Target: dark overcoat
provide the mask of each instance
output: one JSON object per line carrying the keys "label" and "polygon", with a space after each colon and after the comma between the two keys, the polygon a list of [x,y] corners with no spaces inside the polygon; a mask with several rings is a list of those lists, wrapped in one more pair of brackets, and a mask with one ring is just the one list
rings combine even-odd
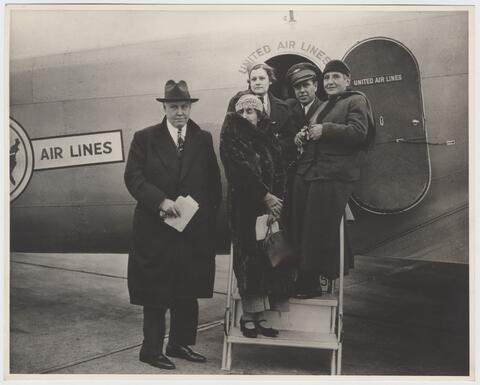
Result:
{"label": "dark overcoat", "polygon": [[312,116],[322,103],[316,96],[306,115],[305,114],[301,103],[296,99],[291,99],[285,100],[290,109],[292,122],[296,133],[304,126],[309,124],[309,122]]}
{"label": "dark overcoat", "polygon": [[357,181],[360,177],[360,151],[368,147],[375,134],[374,129],[373,114],[368,100],[365,95],[355,91],[348,91],[333,96],[323,103],[321,111],[316,122],[323,125],[322,136],[317,140],[308,142],[304,147],[304,151],[298,162],[296,173],[304,176],[306,180],[333,180],[349,182]]}
{"label": "dark overcoat", "polygon": [[[305,126],[308,126],[312,116],[323,102],[316,96],[306,115],[305,114],[301,103],[296,98],[287,99],[285,102],[288,106],[291,117],[291,123],[295,134]],[[289,165],[287,169],[287,195],[284,204],[284,219],[287,230],[290,236],[291,241],[293,241],[293,235],[295,230],[293,227],[292,207],[293,201],[293,181],[299,156],[297,152],[298,150],[295,145],[295,158]]]}
{"label": "dark overcoat", "polygon": [[[295,159],[297,151],[296,147],[294,143],[294,138],[297,132],[292,121],[289,106],[286,102],[276,97],[270,92],[268,92],[268,96],[270,103],[270,113],[269,117],[270,125],[270,131],[276,136],[282,147],[283,157],[283,161],[286,169]],[[235,105],[240,97],[246,94],[253,94],[250,90],[246,90],[237,93],[230,101],[228,107],[227,112],[235,112]]]}
{"label": "dark overcoat", "polygon": [[236,113],[227,113],[221,132],[220,153],[228,183],[228,212],[234,248],[233,263],[239,291],[241,295],[270,295],[278,297],[287,297],[292,289],[291,282],[290,270],[286,264],[273,269],[260,242],[256,241],[255,225],[257,217],[267,213],[267,209],[263,199],[266,193],[270,192],[280,198],[284,198],[286,180],[285,169],[283,164],[282,147],[273,132],[269,130],[268,120],[261,121],[258,128]]}
{"label": "dark overcoat", "polygon": [[[133,221],[132,239],[128,262],[128,287],[132,304],[162,307],[168,307],[174,298],[205,298],[212,297],[215,271],[215,251],[214,236],[216,215],[221,199],[221,183],[218,165],[210,133],[202,130],[192,120],[188,121],[184,148],[181,161],[178,157],[175,144],[169,132],[165,118],[161,123],[136,132],[131,145],[124,175],[125,183],[130,193],[137,201]],[[179,195],[190,195],[199,205],[199,209],[182,233],[164,223],[159,214],[159,205],[166,198],[176,200]]]}
{"label": "dark overcoat", "polygon": [[[339,239],[338,230],[348,200],[353,190],[353,183],[360,178],[360,152],[368,147],[370,142],[374,140],[375,130],[372,111],[366,96],[352,90],[332,97],[321,106],[322,111],[315,122],[323,125],[322,136],[317,140],[308,142],[296,166],[291,211],[293,237],[302,270],[315,271],[328,278],[337,278],[339,273],[338,263],[339,251]],[[346,255],[346,268],[353,265],[353,257],[347,241],[345,249]]]}

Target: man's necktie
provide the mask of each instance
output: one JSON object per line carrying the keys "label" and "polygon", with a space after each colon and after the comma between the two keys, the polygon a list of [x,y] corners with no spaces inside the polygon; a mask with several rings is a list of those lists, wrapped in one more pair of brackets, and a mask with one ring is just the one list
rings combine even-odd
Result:
{"label": "man's necktie", "polygon": [[304,126],[309,124],[308,123],[306,117],[306,112],[307,114],[306,107],[303,105],[301,105],[303,116],[303,124]]}
{"label": "man's necktie", "polygon": [[179,156],[180,157],[181,157],[184,147],[184,143],[185,143],[184,139],[182,137],[182,129],[180,128],[178,129],[177,140],[177,152]]}

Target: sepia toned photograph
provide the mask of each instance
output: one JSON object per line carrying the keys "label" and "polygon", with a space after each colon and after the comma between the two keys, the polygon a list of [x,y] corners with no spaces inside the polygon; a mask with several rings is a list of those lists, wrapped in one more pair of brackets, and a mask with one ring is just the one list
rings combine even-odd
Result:
{"label": "sepia toned photograph", "polygon": [[5,317],[4,376],[7,380],[75,380],[80,375],[99,375],[92,378],[178,379],[186,375],[217,379],[293,379],[323,380],[373,376],[389,379],[472,380],[474,372],[473,283],[469,181],[473,103],[474,6],[470,6],[220,5],[6,4],[6,88],[5,117],[9,122],[8,142],[10,199],[5,208],[9,242],[5,260]]}

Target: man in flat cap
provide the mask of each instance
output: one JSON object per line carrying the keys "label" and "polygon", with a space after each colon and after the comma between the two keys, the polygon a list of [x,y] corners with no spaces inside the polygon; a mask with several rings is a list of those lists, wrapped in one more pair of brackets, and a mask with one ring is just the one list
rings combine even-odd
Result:
{"label": "man in flat cap", "polygon": [[[300,273],[297,282],[297,298],[308,298],[320,295],[319,275],[331,280],[339,277],[339,226],[355,182],[360,179],[360,151],[367,149],[374,140],[375,126],[373,115],[369,102],[365,95],[357,91],[350,90],[350,70],[346,64],[339,60],[331,60],[325,67],[323,74],[323,86],[328,97],[327,101],[319,103],[313,93],[317,86],[312,74],[313,70],[304,64],[289,70],[289,78],[297,99],[303,107],[308,107],[308,99],[312,103],[305,116],[305,129],[298,131],[294,142],[301,148],[302,154],[297,162],[293,184],[291,211],[293,239],[298,259]],[[353,257],[347,240],[345,249],[346,271],[353,266]]]}
{"label": "man in flat cap", "polygon": [[[300,62],[290,67],[286,74],[286,79],[293,89],[295,94],[295,99],[290,99],[286,102],[290,105],[292,120],[297,136],[307,138],[309,122],[322,103],[317,96],[319,70],[313,64],[305,62]],[[321,289],[318,273],[302,270],[299,264],[297,278],[295,284],[296,293],[295,297],[300,298],[309,298],[314,296],[321,295]],[[294,217],[296,220],[298,216],[293,214],[294,207],[292,206],[293,190],[293,184],[295,177],[290,175],[289,184],[290,198],[286,205],[289,217],[288,224],[292,239],[297,238],[298,233],[298,229],[293,227]],[[296,257],[300,258],[301,253],[298,249]],[[293,172],[297,170],[290,170],[290,174]]]}
{"label": "man in flat cap", "polygon": [[[132,240],[128,262],[128,286],[131,303],[143,306],[143,342],[140,352],[140,361],[162,369],[174,369],[175,365],[163,352],[163,343],[165,332],[165,312],[170,308],[170,330],[166,355],[196,362],[205,362],[206,358],[188,347],[195,344],[198,321],[198,298],[212,298],[215,269],[215,252],[214,235],[216,214],[221,200],[221,185],[219,169],[210,133],[203,130],[189,118],[192,104],[199,100],[190,97],[186,82],[169,80],[165,86],[165,97],[156,99],[163,104],[165,116],[162,122],[136,132],[132,141],[124,175],[125,183],[128,190],[137,202],[134,215]],[[180,216],[181,212],[175,202],[178,197],[189,195],[198,203],[199,208],[182,232],[166,224],[163,218]]]}
{"label": "man in flat cap", "polygon": [[307,126],[311,117],[321,104],[321,102],[316,95],[318,87],[317,78],[318,80],[319,70],[311,63],[302,62],[294,65],[287,71],[286,76],[287,80],[294,90],[296,100],[288,100],[291,110],[296,132]]}

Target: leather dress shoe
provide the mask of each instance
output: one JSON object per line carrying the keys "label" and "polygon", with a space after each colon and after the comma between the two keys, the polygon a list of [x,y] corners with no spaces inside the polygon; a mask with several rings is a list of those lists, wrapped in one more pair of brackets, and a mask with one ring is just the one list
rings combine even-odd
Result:
{"label": "leather dress shoe", "polygon": [[261,323],[262,322],[266,322],[266,320],[262,319],[263,320],[259,320],[255,321],[256,329],[257,327],[258,332],[264,336],[271,337],[277,337],[279,333],[279,331],[273,328],[269,327],[267,328],[262,326]]}
{"label": "leather dress shoe", "polygon": [[[240,318],[240,329],[244,337],[251,338],[256,338],[258,334],[257,323],[253,320],[245,320],[242,318]],[[252,328],[248,328],[245,326],[248,322],[254,325],[254,327]]]}
{"label": "leather dress shoe", "polygon": [[162,353],[155,355],[147,354],[141,351],[139,357],[140,361],[148,364],[157,368],[171,370],[176,368],[174,363],[167,357],[163,354]]}
{"label": "leather dress shoe", "polygon": [[166,355],[174,357],[182,358],[187,360],[193,362],[201,363],[206,362],[206,357],[198,353],[193,351],[190,347],[178,345],[176,346],[167,345],[166,351]]}

